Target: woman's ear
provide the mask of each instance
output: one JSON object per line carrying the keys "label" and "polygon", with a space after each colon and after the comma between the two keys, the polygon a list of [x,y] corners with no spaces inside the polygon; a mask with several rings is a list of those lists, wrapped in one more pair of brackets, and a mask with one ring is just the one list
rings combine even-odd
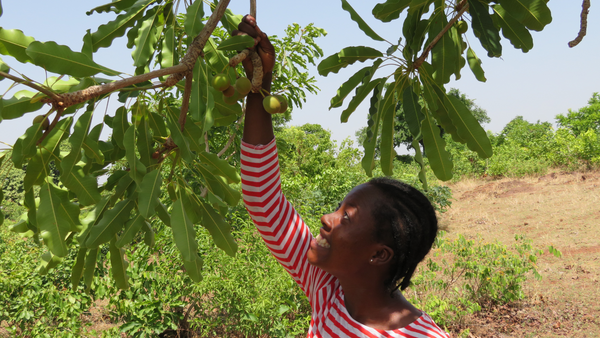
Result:
{"label": "woman's ear", "polygon": [[377,265],[385,265],[391,262],[394,256],[394,251],[388,246],[383,244],[379,244],[378,247],[372,256],[370,260],[370,264]]}

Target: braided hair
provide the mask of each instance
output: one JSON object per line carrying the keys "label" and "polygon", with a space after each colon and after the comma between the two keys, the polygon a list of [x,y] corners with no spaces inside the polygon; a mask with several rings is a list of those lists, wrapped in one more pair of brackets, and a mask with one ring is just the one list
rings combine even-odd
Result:
{"label": "braided hair", "polygon": [[386,282],[386,286],[392,293],[399,288],[403,290],[409,286],[411,278],[419,262],[422,261],[433,245],[438,229],[436,213],[429,200],[420,191],[405,183],[385,177],[371,179],[368,183],[378,189],[381,193],[381,197],[372,212],[377,228],[375,235],[376,240],[389,246],[395,251],[389,278]]}

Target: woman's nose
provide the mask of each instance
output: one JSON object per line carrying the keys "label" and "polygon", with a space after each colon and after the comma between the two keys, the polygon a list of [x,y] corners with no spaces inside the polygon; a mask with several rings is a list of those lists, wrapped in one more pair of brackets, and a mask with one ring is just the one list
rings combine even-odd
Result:
{"label": "woman's nose", "polygon": [[326,231],[330,231],[333,226],[335,222],[335,213],[329,213],[331,214],[326,214],[321,217],[321,222],[323,226],[323,227]]}

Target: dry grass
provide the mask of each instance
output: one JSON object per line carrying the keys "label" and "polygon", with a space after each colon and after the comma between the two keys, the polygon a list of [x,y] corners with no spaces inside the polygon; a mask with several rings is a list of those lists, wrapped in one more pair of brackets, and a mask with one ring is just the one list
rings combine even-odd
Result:
{"label": "dry grass", "polygon": [[515,307],[496,309],[496,313],[483,313],[471,318],[473,336],[481,337],[600,337],[600,172],[592,172],[563,174],[557,172],[541,177],[517,179],[483,180],[465,180],[451,185],[455,200],[450,210],[442,216],[441,223],[451,235],[462,234],[469,239],[479,237],[488,241],[497,240],[508,245],[512,244],[515,234],[521,234],[532,240],[535,247],[544,248],[553,245],[563,253],[563,257],[559,259],[547,253],[538,260],[538,270],[544,278],[540,281],[532,280],[527,287],[528,301]]}

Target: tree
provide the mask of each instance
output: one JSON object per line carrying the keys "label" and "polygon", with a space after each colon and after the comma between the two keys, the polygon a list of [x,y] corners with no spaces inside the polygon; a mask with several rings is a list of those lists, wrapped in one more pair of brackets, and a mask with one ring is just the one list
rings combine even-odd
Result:
{"label": "tree", "polygon": [[[417,152],[415,159],[422,166],[421,177],[425,177],[421,150],[416,141],[422,140],[432,169],[440,180],[449,180],[452,176],[452,162],[436,121],[455,139],[465,144],[483,158],[492,156],[492,147],[485,131],[474,116],[460,100],[446,92],[445,86],[453,75],[459,80],[463,66],[468,64],[478,81],[487,81],[480,60],[463,36],[470,26],[489,57],[501,57],[502,51],[500,32],[518,49],[527,52],[534,46],[530,30],[540,31],[553,20],[545,0],[533,0],[528,2],[463,0],[459,1],[430,0],[420,1],[407,1],[389,0],[374,6],[372,13],[375,18],[385,22],[396,20],[406,11],[406,16],[402,24],[402,36],[397,43],[389,42],[389,49],[379,50],[365,46],[347,47],[323,60],[318,66],[319,74],[326,76],[359,61],[372,60],[372,65],[362,68],[341,85],[336,96],[332,99],[330,108],[340,107],[351,91],[355,90],[355,94],[341,114],[341,121],[345,122],[367,96],[371,95],[368,122],[367,136],[364,141],[365,155],[361,165],[370,176],[374,167],[376,144],[380,146],[382,171],[388,175],[392,173],[392,160],[395,156],[394,146],[395,113],[398,103],[402,102],[409,130],[414,140],[413,146]],[[387,41],[370,28],[346,0],[342,0],[342,6],[365,34],[376,41]],[[375,73],[383,71],[385,66],[395,66],[393,71],[375,79]]]}
{"label": "tree", "polygon": [[[126,290],[129,286],[123,247],[141,236],[152,246],[154,233],[149,221],[157,217],[170,227],[187,272],[194,281],[201,280],[202,258],[197,252],[196,226],[206,227],[217,247],[234,256],[237,248],[226,218],[228,208],[237,206],[240,199],[238,171],[233,165],[238,161],[234,145],[239,145],[243,112],[243,97],[232,104],[226,104],[222,93],[210,86],[216,74],[223,72],[231,84],[244,73],[238,63],[245,57],[256,60],[257,55],[249,49],[255,42],[250,36],[231,36],[242,18],[227,9],[230,0],[215,1],[206,5],[203,0],[186,1],[183,13],[176,13],[178,1],[169,0],[111,1],[89,11],[88,15],[105,12],[115,14],[111,21],[84,35],[84,45],[81,52],[55,43],[38,41],[19,30],[0,28],[0,54],[11,56],[16,61],[0,62],[0,79],[28,88],[0,100],[0,121],[18,118],[44,109],[3,158],[6,167],[11,165],[18,170],[27,167],[21,186],[27,211],[12,229],[43,243],[47,250],[44,271],[56,266],[73,250],[78,251],[72,277],[73,287],[77,288],[83,276],[93,276],[100,247],[110,250],[112,275],[119,288]],[[284,37],[272,37],[281,63],[274,71],[273,92],[283,95],[291,104],[288,112],[277,120],[283,124],[293,107],[300,107],[305,100],[305,91],[316,93],[315,79],[308,74],[308,66],[323,55],[315,40],[327,33],[311,24],[305,27],[289,25]],[[136,75],[127,78],[119,71],[105,67],[92,57],[100,48],[109,48],[114,40],[126,36],[131,50]],[[116,93],[122,106],[106,115],[103,123],[93,126],[92,121],[98,103]],[[20,63],[31,63],[54,75],[43,81],[36,81],[13,70]],[[53,164],[58,169],[60,181],[54,181],[50,174]],[[100,132],[107,128],[111,129],[109,140],[100,140]],[[165,206],[159,198],[168,191],[169,199]],[[85,278],[88,289],[93,279]],[[65,144],[71,147],[66,151],[60,151]],[[261,83],[254,83],[255,92]]]}
{"label": "tree", "polygon": [[568,115],[559,114],[555,117],[559,126],[569,129],[576,137],[590,129],[595,130],[596,134],[600,134],[600,93],[594,93],[588,102],[588,106],[581,108],[576,111],[569,110]]}

